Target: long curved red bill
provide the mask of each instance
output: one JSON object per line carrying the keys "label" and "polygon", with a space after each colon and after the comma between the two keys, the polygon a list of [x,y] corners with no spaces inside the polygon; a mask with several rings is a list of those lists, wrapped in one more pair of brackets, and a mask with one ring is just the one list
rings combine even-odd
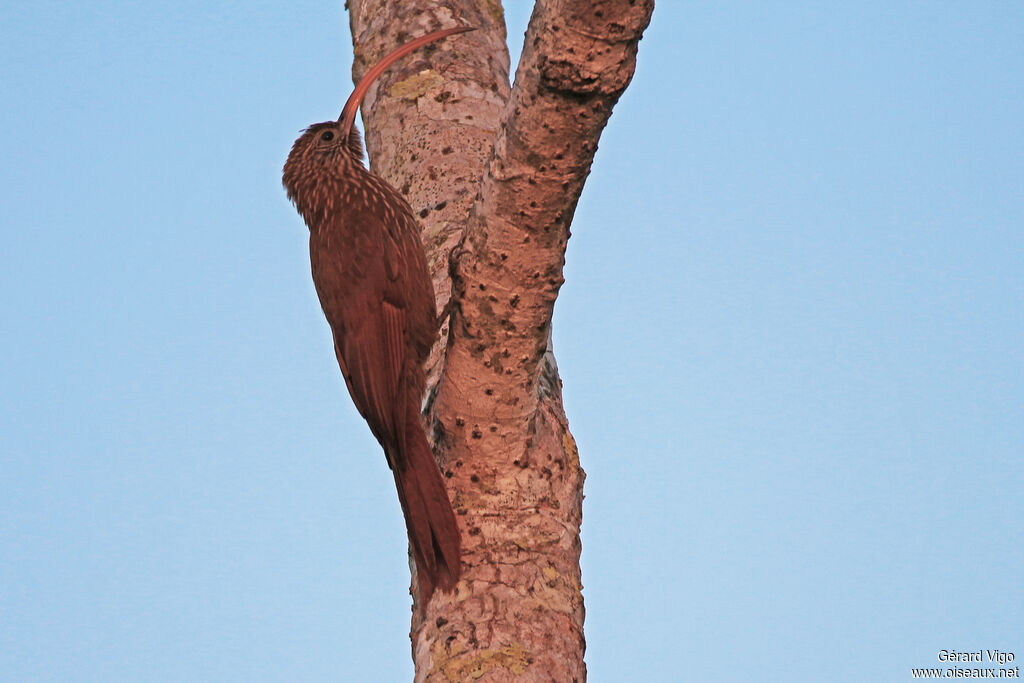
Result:
{"label": "long curved red bill", "polygon": [[455,34],[476,30],[476,27],[458,27],[433,32],[404,44],[383,58],[366,73],[348,98],[339,118],[341,126],[340,132],[343,139],[347,139],[355,118],[356,113],[363,98],[376,78],[380,76],[389,66],[402,57],[430,43]]}

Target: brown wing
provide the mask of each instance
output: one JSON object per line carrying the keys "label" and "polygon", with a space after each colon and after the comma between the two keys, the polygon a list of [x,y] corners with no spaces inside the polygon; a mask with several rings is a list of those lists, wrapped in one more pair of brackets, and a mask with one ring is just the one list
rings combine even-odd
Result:
{"label": "brown wing", "polygon": [[429,335],[432,340],[434,313],[433,294],[418,236],[409,232],[406,226],[386,226],[373,214],[347,215],[347,224],[322,234],[311,235],[311,258],[314,282],[324,311],[333,332],[338,361],[355,405],[387,452],[402,450],[404,435],[406,392],[423,388],[408,386],[411,378],[419,374],[424,321],[430,326]]}
{"label": "brown wing", "polygon": [[424,362],[434,341],[437,332],[435,297],[426,259],[425,249],[420,237],[420,229],[407,203],[396,191],[388,187],[392,206],[396,209],[395,218],[387,227],[390,240],[396,247],[397,259],[389,262],[394,271],[388,273],[391,279],[384,299],[402,307],[407,317],[405,324],[406,338],[416,356],[418,367]]}
{"label": "brown wing", "polygon": [[400,398],[402,367],[404,363],[404,346],[401,329],[403,315],[399,309],[384,303],[384,309],[378,314],[362,321],[361,325],[342,336],[335,333],[335,350],[339,364],[355,406],[370,426],[371,430],[387,451],[396,445],[396,437],[401,434],[401,413],[396,409],[405,401]]}

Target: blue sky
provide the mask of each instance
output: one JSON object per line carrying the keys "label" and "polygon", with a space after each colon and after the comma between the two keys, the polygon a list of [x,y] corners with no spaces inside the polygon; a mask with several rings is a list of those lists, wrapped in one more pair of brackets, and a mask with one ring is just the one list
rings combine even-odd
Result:
{"label": "blue sky", "polygon": [[[1011,651],[1024,660],[1024,317],[1024,6],[1009,2],[695,3],[662,0],[641,47],[636,77],[612,116],[575,218],[554,330],[568,413],[587,472],[583,560],[590,681],[908,681],[911,667],[936,666],[939,649]],[[405,534],[390,475],[379,449],[348,400],[310,280],[305,229],[280,188],[280,166],[301,127],[336,115],[351,87],[347,22],[338,2],[218,4],[7,2],[0,10],[0,203],[0,320],[0,679],[15,681],[410,681]],[[506,2],[513,54],[518,53],[530,3]]]}

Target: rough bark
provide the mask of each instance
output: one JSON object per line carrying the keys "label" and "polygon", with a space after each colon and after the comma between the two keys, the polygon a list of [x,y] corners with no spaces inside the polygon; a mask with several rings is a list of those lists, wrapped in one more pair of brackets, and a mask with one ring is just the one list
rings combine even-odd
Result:
{"label": "rough bark", "polygon": [[579,565],[583,471],[562,407],[561,386],[550,343],[552,309],[560,286],[570,223],[610,110],[632,78],[638,42],[653,10],[653,0],[537,0],[513,88],[508,86],[508,54],[502,8],[498,0],[348,0],[357,78],[384,53],[413,36],[461,24],[481,28],[401,60],[368,94],[362,111],[371,168],[399,188],[419,215],[441,311],[452,298],[452,317],[444,324],[428,367],[431,389],[426,412],[463,536],[464,576],[454,595],[438,593],[415,613],[411,633],[417,681],[585,680],[582,588]]}

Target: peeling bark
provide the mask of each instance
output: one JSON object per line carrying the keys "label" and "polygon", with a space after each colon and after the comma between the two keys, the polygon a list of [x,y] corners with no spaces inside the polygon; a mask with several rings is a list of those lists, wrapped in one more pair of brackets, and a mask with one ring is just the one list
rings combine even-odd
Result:
{"label": "peeling bark", "polygon": [[463,537],[464,577],[453,596],[438,593],[414,615],[411,634],[417,681],[506,680],[585,681],[582,586],[579,565],[584,472],[562,407],[561,386],[550,342],[552,309],[560,287],[570,223],[605,124],[633,74],[638,43],[653,11],[653,0],[537,0],[513,88],[508,85],[509,62],[502,8],[498,0],[407,0],[348,0],[355,55],[354,78],[397,44],[428,31],[459,25],[478,26],[480,30],[440,42],[397,63],[366,96],[363,112],[371,168],[402,191],[420,218],[440,311],[452,300],[451,318],[445,322],[428,366],[430,390],[427,415]]}

